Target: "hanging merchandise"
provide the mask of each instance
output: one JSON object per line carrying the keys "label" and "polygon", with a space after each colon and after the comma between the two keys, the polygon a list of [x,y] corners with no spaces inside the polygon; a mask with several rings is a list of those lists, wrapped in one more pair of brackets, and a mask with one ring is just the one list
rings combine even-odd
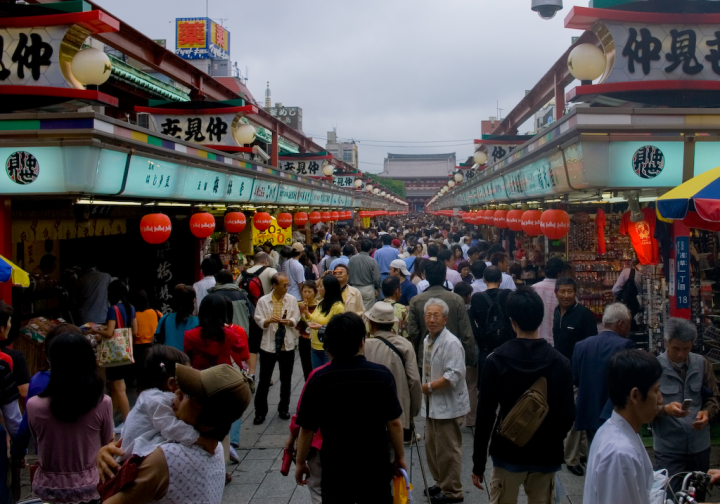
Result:
{"label": "hanging merchandise", "polygon": [[246,218],[243,212],[230,212],[225,215],[224,222],[226,231],[233,234],[242,232],[246,226]]}
{"label": "hanging merchandise", "polygon": [[278,226],[283,229],[286,229],[292,226],[292,222],[293,220],[291,214],[287,213],[279,213],[276,218]]}
{"label": "hanging merchandise", "polygon": [[604,212],[602,209],[598,209],[595,219],[595,225],[597,228],[597,243],[598,245],[597,250],[598,254],[606,254],[605,235],[606,217]]}
{"label": "hanging merchandise", "polygon": [[308,221],[308,217],[307,213],[303,212],[296,212],[294,215],[294,222],[296,226],[300,227],[304,227],[305,225]]}
{"label": "hanging merchandise", "polygon": [[257,230],[261,231],[265,231],[271,226],[272,222],[272,218],[268,213],[264,212],[257,212],[253,217],[253,225]]}
{"label": "hanging merchandise", "polygon": [[542,212],[538,210],[529,210],[524,212],[521,218],[521,223],[522,229],[527,235],[532,236],[539,236],[541,233],[540,221],[541,221]]}
{"label": "hanging merchandise", "polygon": [[548,239],[555,240],[560,239],[567,235],[569,228],[569,215],[563,210],[547,210],[541,214],[540,225],[541,231]]}
{"label": "hanging merchandise", "polygon": [[321,221],[325,223],[332,221],[330,212],[321,212]]}
{"label": "hanging merchandise", "polygon": [[629,234],[634,249],[642,265],[657,265],[659,262],[659,245],[655,238],[656,210],[647,207],[642,209],[644,219],[639,222],[632,222],[631,218],[631,212],[627,212],[623,214],[620,229],[620,233],[624,235]]}
{"label": "hanging merchandise", "polygon": [[321,220],[321,216],[320,212],[315,211],[311,211],[308,217],[309,222],[313,225],[318,224]]}
{"label": "hanging merchandise", "polygon": [[507,213],[506,219],[507,227],[511,230],[517,232],[523,231],[521,218],[524,211],[519,209],[517,210],[512,210]]}
{"label": "hanging merchandise", "polygon": [[214,232],[215,226],[215,218],[210,213],[204,212],[193,214],[190,220],[190,230],[193,235],[198,238],[207,238]]}
{"label": "hanging merchandise", "polygon": [[494,215],[494,223],[498,228],[503,229],[509,228],[507,223],[506,219],[508,212],[507,210],[497,210]]}
{"label": "hanging merchandise", "polygon": [[152,244],[161,244],[169,239],[171,232],[171,220],[166,214],[159,213],[145,215],[140,222],[140,229],[141,235],[146,242]]}

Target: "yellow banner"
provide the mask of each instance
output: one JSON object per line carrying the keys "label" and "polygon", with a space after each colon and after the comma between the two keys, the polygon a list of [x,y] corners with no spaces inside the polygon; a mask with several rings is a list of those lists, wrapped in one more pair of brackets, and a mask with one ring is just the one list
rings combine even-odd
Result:
{"label": "yellow banner", "polygon": [[81,222],[74,220],[14,220],[12,228],[13,243],[50,240],[69,239],[125,234],[127,230],[126,219],[93,219]]}
{"label": "yellow banner", "polygon": [[271,216],[271,225],[267,230],[261,231],[255,228],[254,223],[252,224],[252,241],[253,247],[260,246],[269,240],[274,246],[281,245],[291,246],[293,242],[292,239],[292,227],[285,229],[279,227],[275,218]]}

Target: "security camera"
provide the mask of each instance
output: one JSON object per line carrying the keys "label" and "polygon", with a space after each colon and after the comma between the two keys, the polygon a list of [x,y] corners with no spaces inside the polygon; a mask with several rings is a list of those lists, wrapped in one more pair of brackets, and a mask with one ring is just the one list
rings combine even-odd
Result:
{"label": "security camera", "polygon": [[543,19],[547,20],[551,19],[555,16],[557,12],[563,8],[562,0],[532,0],[531,9],[536,12]]}
{"label": "security camera", "polygon": [[253,146],[253,154],[258,157],[262,158],[266,163],[270,161],[271,158],[269,154],[268,154],[262,149],[258,146],[257,145]]}

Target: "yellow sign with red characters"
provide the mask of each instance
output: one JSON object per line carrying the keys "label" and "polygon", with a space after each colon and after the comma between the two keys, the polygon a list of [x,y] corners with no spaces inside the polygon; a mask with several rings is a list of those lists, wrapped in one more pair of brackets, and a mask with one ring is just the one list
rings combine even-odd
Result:
{"label": "yellow sign with red characters", "polygon": [[267,230],[263,231],[258,230],[252,223],[252,247],[261,246],[269,240],[273,246],[284,245],[291,246],[293,242],[292,235],[292,228],[283,229],[278,226],[275,218],[271,216],[271,225]]}

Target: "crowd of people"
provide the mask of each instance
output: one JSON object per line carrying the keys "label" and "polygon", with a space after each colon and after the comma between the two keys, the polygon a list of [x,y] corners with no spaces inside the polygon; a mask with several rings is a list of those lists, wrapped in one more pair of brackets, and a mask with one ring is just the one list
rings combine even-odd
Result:
{"label": "crowd of people", "polygon": [[[586,475],[584,503],[652,503],[660,469],[670,476],[687,471],[710,471],[710,420],[719,412],[718,387],[710,362],[691,351],[698,334],[693,323],[671,318],[665,328],[666,352],[657,357],[633,348],[631,309],[622,300],[623,284],[598,325],[592,312],[577,302],[578,290],[571,264],[551,257],[538,272],[511,258],[506,242],[489,243],[475,227],[459,227],[423,214],[402,220],[386,220],[371,229],[318,225],[290,246],[259,246],[237,279],[212,255],[201,262],[202,278],[193,285],[174,286],[171,312],[163,315],[151,308],[147,298],[87,263],[78,281],[81,321],[105,325],[95,337],[110,338],[118,327],[130,328],[134,338],[135,364],[106,368],[104,379],[87,335],[69,323],[54,328],[45,341],[49,366],[30,379],[23,357],[6,347],[0,355],[0,406],[14,464],[24,459],[31,437],[35,440],[38,468],[33,471],[32,490],[45,502],[195,502],[220,503],[224,486],[230,479],[225,463],[238,460],[242,413],[254,400],[254,425],[264,424],[270,412],[268,397],[276,364],[279,369],[278,417],[289,425],[286,449],[293,456],[297,483],[309,487],[313,503],[392,503],[391,480],[398,469],[408,469],[404,448],[421,441],[413,420],[425,411],[424,452],[434,484],[425,491],[433,504],[463,502],[463,426],[474,428],[472,483],[481,490],[488,486],[491,503],[516,503],[522,485],[530,503],[554,503],[556,474],[564,463],[574,475]],[[305,383],[296,411],[291,411],[291,385],[297,349]],[[638,434],[644,423],[652,427],[655,458],[653,466]],[[0,341],[8,338],[13,309],[0,301]],[[131,408],[127,387],[137,387],[138,396]],[[678,491],[680,478],[670,480],[671,491]],[[363,481],[347,485],[348,474]],[[623,281],[633,282],[638,276],[626,274]]]}

